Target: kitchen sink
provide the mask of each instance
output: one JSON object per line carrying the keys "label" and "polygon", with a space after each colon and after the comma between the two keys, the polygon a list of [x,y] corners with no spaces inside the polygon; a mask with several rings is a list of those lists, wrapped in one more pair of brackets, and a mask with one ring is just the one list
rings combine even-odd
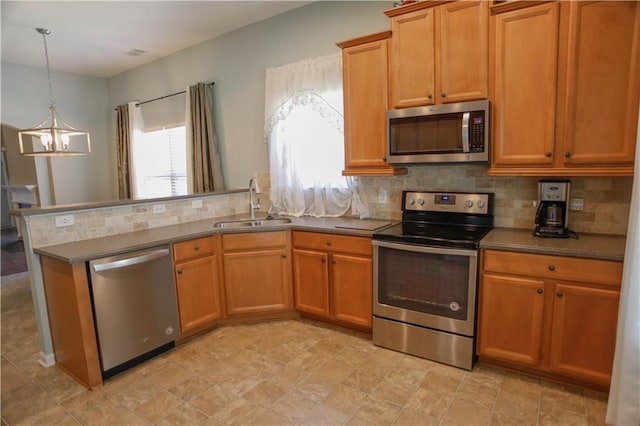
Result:
{"label": "kitchen sink", "polygon": [[271,219],[265,218],[267,219],[251,219],[230,221],[216,222],[214,225],[215,228],[235,228],[258,227],[277,226],[281,225],[285,225],[291,223],[291,219],[285,218]]}

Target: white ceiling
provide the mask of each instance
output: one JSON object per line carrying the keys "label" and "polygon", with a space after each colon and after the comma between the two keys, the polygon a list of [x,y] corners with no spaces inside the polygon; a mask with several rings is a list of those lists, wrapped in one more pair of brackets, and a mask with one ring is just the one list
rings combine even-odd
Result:
{"label": "white ceiling", "polygon": [[[11,1],[1,0],[0,4],[1,10],[1,61],[45,68],[43,37],[35,31],[36,26],[52,30],[47,40],[51,69],[85,75],[106,78],[134,68],[247,25],[310,3],[311,1],[67,1]],[[135,56],[129,53],[135,49],[147,51],[144,55]]]}

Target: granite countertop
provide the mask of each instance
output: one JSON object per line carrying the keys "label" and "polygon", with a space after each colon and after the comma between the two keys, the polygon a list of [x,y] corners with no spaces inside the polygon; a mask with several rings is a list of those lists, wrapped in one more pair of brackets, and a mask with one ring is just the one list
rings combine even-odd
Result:
{"label": "granite countertop", "polygon": [[626,236],[582,233],[578,234],[579,239],[571,238],[542,238],[534,236],[532,230],[523,229],[495,228],[479,243],[481,248],[524,252],[542,254],[600,259],[606,260],[623,261],[624,257]]}
{"label": "granite countertop", "polygon": [[99,238],[42,247],[34,248],[34,252],[40,255],[44,255],[70,263],[75,263],[153,247],[196,238],[204,237],[217,234],[232,233],[262,232],[291,229],[298,230],[370,237],[376,231],[396,223],[398,221],[370,219],[360,220],[355,218],[341,217],[336,218],[290,217],[292,223],[275,225],[266,225],[259,227],[235,228],[215,228],[214,223],[246,219],[246,215],[235,215],[162,227]]}

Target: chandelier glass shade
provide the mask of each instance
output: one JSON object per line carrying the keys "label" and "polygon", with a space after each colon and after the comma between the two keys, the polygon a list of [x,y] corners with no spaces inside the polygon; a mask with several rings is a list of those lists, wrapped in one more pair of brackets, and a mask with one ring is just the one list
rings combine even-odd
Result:
{"label": "chandelier glass shade", "polygon": [[39,124],[32,128],[19,130],[18,134],[20,153],[27,156],[72,156],[88,154],[91,150],[90,145],[90,136],[88,132],[80,130],[69,125],[60,119],[57,113],[53,95],[46,37],[52,31],[42,28],[36,28],[36,31],[41,34],[43,38],[50,99],[49,112],[44,120]]}

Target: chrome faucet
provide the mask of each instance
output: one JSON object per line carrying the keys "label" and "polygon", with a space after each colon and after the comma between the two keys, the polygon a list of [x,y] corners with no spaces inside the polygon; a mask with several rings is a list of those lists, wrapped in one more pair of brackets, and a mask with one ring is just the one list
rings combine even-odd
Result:
{"label": "chrome faucet", "polygon": [[261,193],[256,177],[252,177],[249,184],[250,212],[250,218],[255,220],[255,210],[260,208],[260,201],[257,195]]}

